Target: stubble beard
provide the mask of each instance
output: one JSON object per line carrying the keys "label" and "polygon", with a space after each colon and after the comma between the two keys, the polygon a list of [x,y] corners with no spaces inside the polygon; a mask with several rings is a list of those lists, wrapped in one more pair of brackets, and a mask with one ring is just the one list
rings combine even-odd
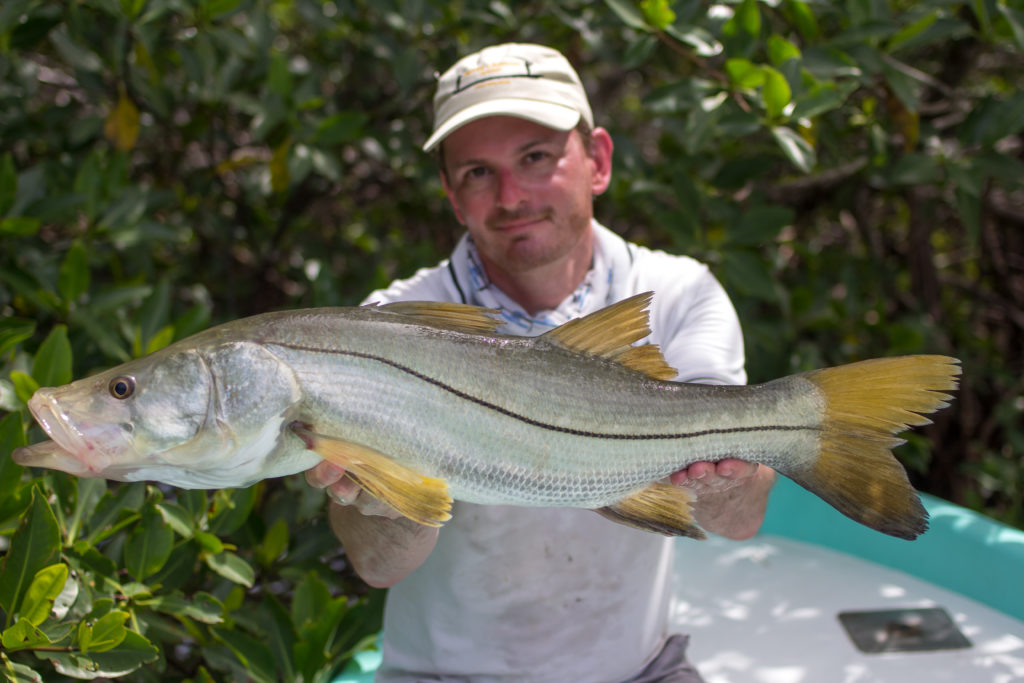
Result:
{"label": "stubble beard", "polygon": [[[550,265],[569,255],[575,247],[590,224],[590,217],[579,212],[575,212],[563,219],[568,223],[568,227],[562,227],[558,225],[559,218],[551,207],[538,211],[528,211],[504,212],[487,222],[486,229],[492,234],[500,235],[501,226],[514,221],[533,218],[549,221],[544,233],[529,233],[519,236],[515,236],[509,241],[502,240],[490,249],[485,250],[483,255],[495,265],[509,273],[523,273]],[[556,238],[553,243],[549,238],[552,232]]]}

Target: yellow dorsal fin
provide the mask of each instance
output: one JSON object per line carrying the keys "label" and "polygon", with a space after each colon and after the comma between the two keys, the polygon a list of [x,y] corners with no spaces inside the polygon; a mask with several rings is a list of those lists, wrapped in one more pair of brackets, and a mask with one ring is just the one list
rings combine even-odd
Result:
{"label": "yellow dorsal fin", "polygon": [[438,527],[451,518],[452,499],[448,490],[448,484],[444,479],[426,476],[395,462],[385,455],[368,447],[319,434],[303,426],[296,424],[292,428],[306,443],[309,448],[325,459],[345,469],[348,476],[367,492],[390,505],[406,517],[422,525]]}
{"label": "yellow dorsal fin", "polygon": [[672,379],[678,374],[664,359],[658,347],[650,344],[637,347],[631,345],[651,334],[648,322],[648,308],[653,297],[653,292],[646,292],[623,300],[586,316],[568,322],[545,334],[545,338],[566,348],[599,357],[606,358],[657,379]]}
{"label": "yellow dorsal fin", "polygon": [[420,301],[401,301],[377,306],[376,310],[408,317],[411,322],[447,330],[480,334],[493,334],[503,322],[495,316],[499,313],[497,310],[459,303]]}

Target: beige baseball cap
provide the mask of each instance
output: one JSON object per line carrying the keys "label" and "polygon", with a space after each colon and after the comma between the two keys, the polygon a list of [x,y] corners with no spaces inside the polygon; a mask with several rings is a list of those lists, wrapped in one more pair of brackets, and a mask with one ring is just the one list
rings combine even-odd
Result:
{"label": "beige baseball cap", "polygon": [[422,149],[430,152],[447,136],[465,124],[484,117],[499,115],[518,117],[558,130],[570,130],[578,124],[581,117],[593,128],[593,116],[579,76],[564,56],[556,50],[542,45],[510,43],[486,48],[461,59],[440,76],[434,100],[434,130]]}

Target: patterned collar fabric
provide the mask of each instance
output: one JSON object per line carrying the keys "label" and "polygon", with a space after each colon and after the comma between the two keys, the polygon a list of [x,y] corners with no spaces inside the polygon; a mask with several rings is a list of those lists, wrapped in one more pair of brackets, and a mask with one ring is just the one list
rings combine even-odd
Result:
{"label": "patterned collar fabric", "polygon": [[489,280],[475,245],[467,233],[460,240],[450,259],[450,270],[467,303],[500,310],[505,322],[500,332],[525,336],[537,336],[572,319],[592,313],[622,298],[622,287],[632,258],[626,241],[594,221],[593,225],[595,236],[595,248],[591,267],[579,286],[554,309],[531,315]]}

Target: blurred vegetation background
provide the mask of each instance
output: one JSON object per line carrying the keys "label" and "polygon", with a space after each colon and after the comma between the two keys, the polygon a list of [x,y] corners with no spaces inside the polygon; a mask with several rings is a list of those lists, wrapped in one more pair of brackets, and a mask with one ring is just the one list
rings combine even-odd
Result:
{"label": "blurred vegetation background", "polygon": [[23,470],[9,460],[10,449],[41,437],[23,406],[36,386],[58,384],[156,349],[208,325],[271,309],[354,304],[371,290],[445,256],[459,235],[431,161],[419,148],[429,131],[434,75],[470,51],[498,41],[542,42],[559,48],[577,65],[590,93],[597,122],[610,130],[617,146],[613,185],[597,203],[598,219],[634,241],[703,259],[730,291],[744,324],[751,381],[873,356],[936,351],[962,358],[965,378],[955,403],[899,451],[917,487],[1024,528],[1024,87],[1024,7],[1019,0],[921,1],[669,0],[489,0],[5,0],[0,7],[0,646],[0,676],[9,682],[123,677],[137,681],[324,681],[379,628],[379,596],[354,579],[324,522],[324,497],[296,477],[235,491],[184,492],[145,484],[124,485]]}

